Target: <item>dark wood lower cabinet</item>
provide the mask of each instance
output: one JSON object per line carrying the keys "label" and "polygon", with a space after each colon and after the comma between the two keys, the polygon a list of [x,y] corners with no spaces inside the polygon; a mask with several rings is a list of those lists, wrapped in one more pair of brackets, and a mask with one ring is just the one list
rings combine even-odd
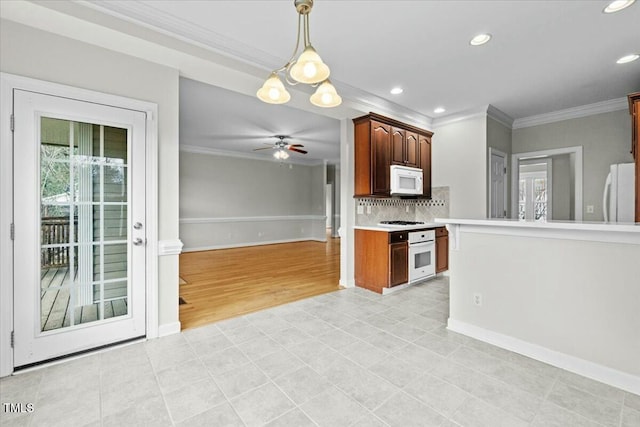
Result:
{"label": "dark wood lower cabinet", "polygon": [[448,236],[448,230],[444,227],[440,227],[436,229],[436,273],[439,273],[448,270],[449,241]]}
{"label": "dark wood lower cabinet", "polygon": [[355,229],[355,279],[356,285],[379,293],[385,288],[407,283],[408,279],[408,253],[407,238],[408,234],[406,231],[392,232]]}
{"label": "dark wood lower cabinet", "polygon": [[406,283],[408,282],[408,246],[407,242],[402,242],[400,243],[394,243],[389,245],[390,268],[389,277],[389,285],[390,287]]}

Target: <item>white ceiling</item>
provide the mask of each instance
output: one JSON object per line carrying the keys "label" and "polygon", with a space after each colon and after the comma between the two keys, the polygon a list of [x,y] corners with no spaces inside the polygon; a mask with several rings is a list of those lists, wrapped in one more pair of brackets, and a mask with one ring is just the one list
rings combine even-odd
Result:
{"label": "white ceiling", "polygon": [[[310,19],[311,42],[331,69],[331,79],[345,99],[374,109],[376,105],[428,118],[441,118],[432,111],[438,105],[446,108],[445,117],[491,104],[513,119],[517,119],[623,97],[640,89],[640,60],[624,65],[615,64],[616,59],[630,53],[640,53],[640,1],[620,13],[603,14],[607,1],[347,1],[316,0]],[[269,70],[280,67],[288,58],[295,43],[297,16],[292,0],[246,1],[103,1],[92,2],[94,7],[196,43],[262,70],[266,79]],[[181,86],[181,135],[188,144],[204,144],[212,148],[249,150],[262,142],[252,138],[280,133],[290,134],[310,149],[309,158],[337,158],[338,122],[288,107],[265,105],[250,96],[237,94],[183,79]],[[469,46],[470,37],[482,32],[493,34],[492,42],[480,47]],[[405,89],[401,95],[390,95],[389,90],[397,84]],[[332,152],[324,146],[335,140]]]}
{"label": "white ceiling", "polygon": [[302,144],[309,153],[305,155],[290,151],[291,161],[311,161],[326,160],[334,164],[339,162],[339,121],[331,118],[282,105],[272,105],[263,103],[256,98],[189,79],[181,78],[180,83],[180,144],[265,157],[273,156],[273,150],[262,150],[254,153],[252,149],[267,147],[266,143],[272,145],[278,140],[274,135],[287,135],[292,137],[286,141],[291,144]]}

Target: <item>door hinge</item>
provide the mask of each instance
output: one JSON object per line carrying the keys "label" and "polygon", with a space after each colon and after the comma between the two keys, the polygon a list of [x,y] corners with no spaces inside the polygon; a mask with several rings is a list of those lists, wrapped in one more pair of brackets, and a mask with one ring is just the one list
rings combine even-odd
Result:
{"label": "door hinge", "polygon": [[15,340],[15,335],[14,331],[11,331],[10,340],[10,344],[11,348],[14,348]]}
{"label": "door hinge", "polygon": [[503,212],[503,217],[506,218],[507,217],[507,213],[505,209]]}
{"label": "door hinge", "polygon": [[14,114],[11,114],[10,119],[10,130],[13,132],[15,129],[15,118]]}
{"label": "door hinge", "polygon": [[506,175],[507,171],[507,169],[505,166],[503,169],[504,174]]}
{"label": "door hinge", "polygon": [[14,240],[15,236],[15,228],[14,223],[11,223],[10,226],[10,237],[12,241]]}

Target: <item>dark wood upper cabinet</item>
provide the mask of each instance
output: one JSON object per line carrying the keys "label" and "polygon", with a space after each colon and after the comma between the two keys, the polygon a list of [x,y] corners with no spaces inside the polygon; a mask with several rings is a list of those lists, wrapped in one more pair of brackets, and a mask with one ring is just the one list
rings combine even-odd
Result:
{"label": "dark wood upper cabinet", "polygon": [[390,170],[388,166],[390,164],[391,146],[391,127],[382,123],[371,121],[371,151],[372,181],[371,192],[375,195],[388,195],[390,190]]}
{"label": "dark wood upper cabinet", "polygon": [[431,136],[427,136],[419,135],[418,137],[419,141],[418,148],[419,156],[419,166],[423,171],[423,197],[431,199]]}
{"label": "dark wood upper cabinet", "polygon": [[370,114],[354,119],[355,143],[355,175],[354,197],[374,196],[379,197],[390,197],[390,166],[394,164],[423,169],[423,197],[431,197],[431,132],[373,113]]}
{"label": "dark wood upper cabinet", "polygon": [[405,132],[403,129],[392,127],[391,130],[392,135],[391,140],[392,151],[391,164],[405,165],[404,151],[405,137]]}
{"label": "dark wood upper cabinet", "polygon": [[418,134],[414,132],[410,132],[397,127],[392,127],[392,153],[391,164],[419,168],[418,141]]}
{"label": "dark wood upper cabinet", "polygon": [[411,167],[420,168],[419,159],[419,137],[417,133],[410,132],[406,132],[405,141],[405,165]]}

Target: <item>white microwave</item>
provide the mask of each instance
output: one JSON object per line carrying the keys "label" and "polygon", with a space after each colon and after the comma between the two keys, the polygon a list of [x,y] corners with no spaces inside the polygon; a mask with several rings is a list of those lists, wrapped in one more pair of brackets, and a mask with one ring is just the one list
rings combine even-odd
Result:
{"label": "white microwave", "polygon": [[423,173],[421,169],[397,165],[391,165],[390,167],[391,195],[423,195]]}

